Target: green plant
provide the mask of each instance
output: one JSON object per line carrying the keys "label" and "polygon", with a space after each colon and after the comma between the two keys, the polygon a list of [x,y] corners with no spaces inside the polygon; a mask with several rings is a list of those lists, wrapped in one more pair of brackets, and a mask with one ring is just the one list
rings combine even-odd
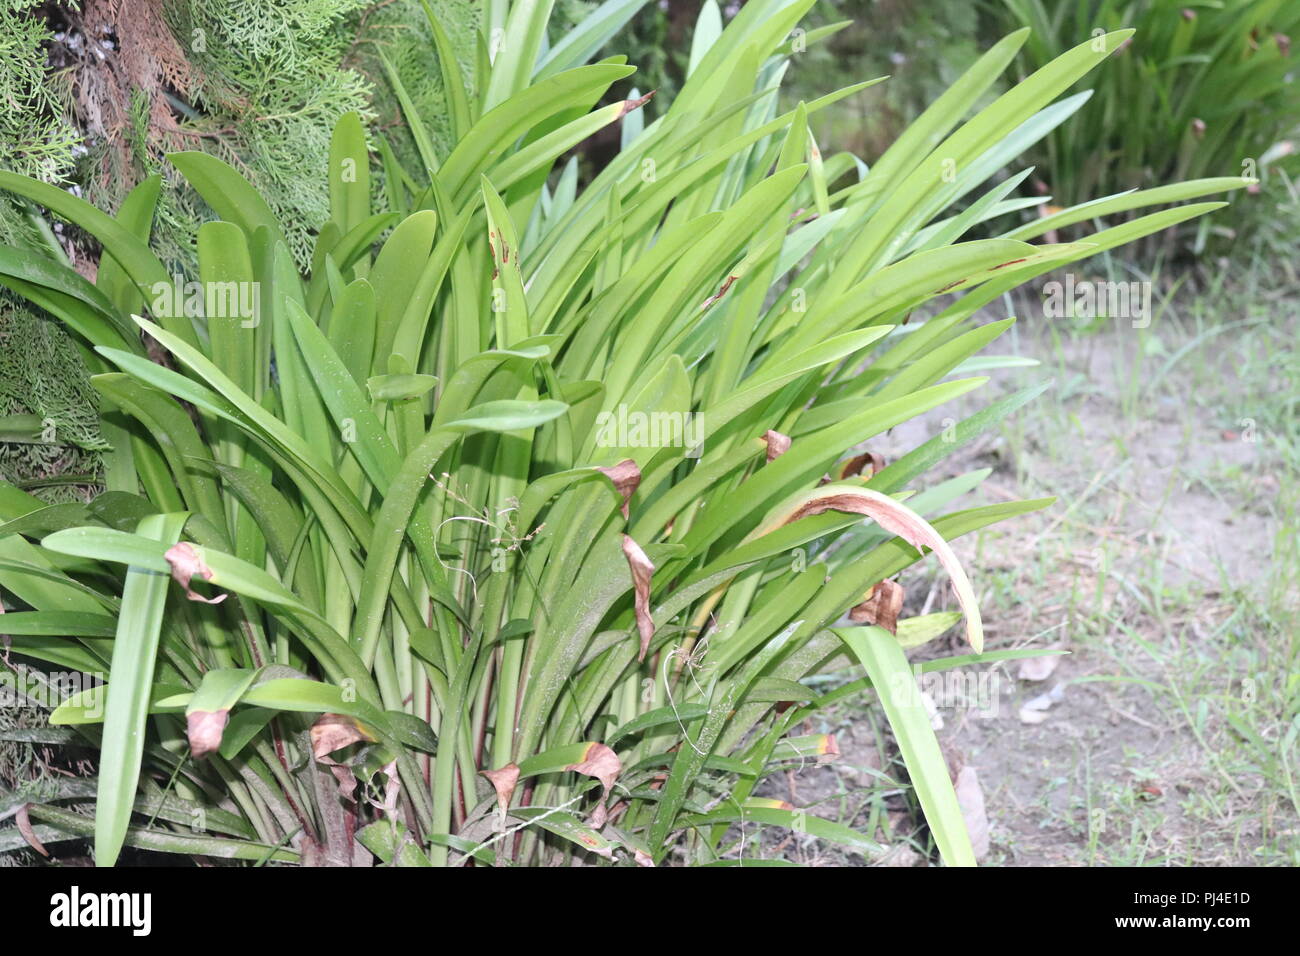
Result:
{"label": "green plant", "polygon": [[[929,663],[932,670],[1040,653],[985,649],[973,590],[945,540],[1048,504],[1041,500],[957,510],[926,521],[971,482],[908,493],[930,466],[1031,399],[1044,385],[1005,398],[878,471],[854,451],[865,441],[987,381],[949,376],[1011,323],[975,321],[978,308],[1035,275],[1219,207],[1201,202],[1157,212],[1066,245],[1028,243],[1054,224],[997,239],[957,242],[972,223],[1006,210],[1000,185],[953,218],[936,218],[1077,106],[1048,104],[1127,37],[1122,32],[1072,50],[962,123],[1026,38],[1015,33],[989,51],[858,180],[853,156],[820,156],[808,118],[866,83],[778,113],[776,95],[789,35],[813,0],[752,0],[711,42],[665,115],[642,128],[632,101],[591,108],[630,69],[618,57],[585,66],[637,2],[611,0],[544,54],[547,3],[493,4],[486,21],[504,23],[497,56],[467,83],[454,57],[440,58],[451,100],[453,150],[437,154],[416,111],[407,115],[424,168],[403,171],[381,141],[388,211],[372,212],[367,142],[356,114],[334,128],[328,161],[330,220],[319,229],[310,277],[301,278],[271,209],[234,170],[204,153],[174,153],[169,160],[222,218],[198,229],[197,321],[146,242],[159,181],[146,180],[113,219],[63,191],[6,173],[0,183],[98,237],[106,252],[96,284],[30,252],[0,250],[0,280],[63,319],[94,346],[110,441],[108,492],[89,505],[54,509],[0,484],[0,584],[28,609],[4,615],[16,654],[108,678],[106,708],[98,688],[62,703],[51,720],[102,741],[93,832],[99,864],[112,864],[123,844],[210,857],[345,865],[355,858],[353,839],[391,865],[546,862],[555,858],[744,863],[724,842],[734,821],[790,826],[870,852],[872,837],[751,794],[766,772],[831,744],[787,735],[815,708],[873,686],[880,693],[938,851],[950,865],[974,862],[951,785],[902,649],[949,627],[952,614],[900,621],[901,642],[881,626],[842,621],[876,587],[934,550],[955,584],[974,653]],[[573,164],[552,178],[555,160],[600,128],[622,121],[623,151],[580,192]],[[1248,183],[1234,177],[1169,186],[1111,201],[1110,211],[1193,198]],[[51,800],[29,806],[42,841],[84,837],[93,825]],[[822,695],[800,679],[855,660],[868,676]],[[907,322],[912,311],[949,291],[965,294],[927,321]],[[151,363],[139,330],[175,367]]]}
{"label": "green plant", "polygon": [[[991,7],[999,30],[1031,27],[1018,67],[1023,73],[1041,68],[1073,45],[1106,31],[1134,27],[1134,37],[1118,54],[1073,123],[1055,130],[1031,156],[1055,201],[1066,206],[1092,197],[1193,177],[1243,174],[1258,178],[1276,153],[1277,144],[1295,131],[1300,109],[1300,89],[1291,76],[1297,66],[1290,39],[1300,24],[1300,6],[1275,0],[1234,0],[1190,3],[1179,0],[1090,0],[1080,3],[1043,4],[1040,0],[1003,0]],[[1264,197],[1240,202],[1228,213],[1200,220],[1191,245],[1198,253],[1209,239],[1213,223],[1223,229],[1240,226],[1259,216],[1252,208],[1263,204]],[[1285,201],[1283,180],[1262,183],[1275,202]]]}
{"label": "green plant", "polygon": [[[99,470],[96,450],[103,445],[84,367],[69,334],[16,295],[0,289],[0,478],[33,488],[45,499],[81,498]],[[5,0],[0,5],[0,101],[8,105],[0,119],[0,154],[4,154],[7,168],[51,182],[63,183],[73,167],[77,133],[64,117],[65,93],[57,78],[45,75],[45,46],[52,38],[35,13],[32,0]],[[0,243],[50,249],[59,247],[52,232],[26,202],[0,196]]]}

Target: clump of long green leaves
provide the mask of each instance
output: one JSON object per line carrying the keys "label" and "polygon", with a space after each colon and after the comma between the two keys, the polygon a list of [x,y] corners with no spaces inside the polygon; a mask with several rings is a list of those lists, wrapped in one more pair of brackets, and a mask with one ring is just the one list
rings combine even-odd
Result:
{"label": "clump of long green leaves", "polygon": [[[457,146],[436,156],[411,115],[425,169],[401,170],[380,140],[387,209],[372,209],[369,144],[355,115],[337,125],[328,162],[332,218],[320,229],[311,275],[300,277],[270,209],[234,170],[206,154],[178,153],[170,161],[221,217],[199,229],[197,286],[180,291],[147,244],[158,181],[141,184],[113,218],[60,190],[5,173],[0,184],[97,236],[105,251],[95,283],[31,252],[0,251],[2,282],[62,319],[91,346],[110,453],[106,493],[87,505],[46,506],[13,487],[0,487],[0,582],[12,604],[2,626],[20,657],[107,678],[107,685],[63,702],[51,720],[101,747],[93,822],[66,805],[86,796],[82,780],[23,811],[43,843],[93,835],[97,863],[112,865],[124,845],[211,858],[334,864],[542,863],[574,856],[593,862],[738,862],[727,833],[736,821],[793,827],[870,853],[871,837],[752,793],[764,775],[833,743],[790,733],[827,702],[874,688],[880,695],[938,851],[950,865],[974,862],[959,807],[903,650],[951,626],[958,612],[900,621],[896,633],[843,616],[933,548],[958,589],[974,654],[929,663],[944,668],[1028,653],[984,650],[972,586],[944,541],[1047,504],[1040,500],[945,512],[948,502],[980,481],[980,473],[921,490],[924,472],[1039,391],[1010,395],[883,468],[863,467],[862,442],[984,384],[960,367],[1012,321],[979,322],[977,310],[1029,278],[1217,208],[1204,202],[1154,212],[1065,246],[1030,242],[1058,224],[1239,187],[1236,177],[1171,186],[1072,211],[996,239],[959,241],[970,227],[1019,207],[1006,181],[944,214],[1078,106],[1052,102],[1128,37],[1122,32],[1077,47],[967,118],[1025,41],[1023,31],[998,43],[867,171],[850,155],[821,156],[808,118],[861,86],[780,112],[777,92],[807,0],[751,0],[723,31],[704,16],[689,81],[661,118],[643,125],[635,102],[592,108],[631,69],[617,58],[584,66],[638,3],[612,0],[562,43],[546,50],[544,4],[501,5],[500,48],[471,83],[442,55]],[[573,164],[553,176],[555,160],[602,126],[622,122],[623,151],[581,191]],[[854,663],[864,678],[823,696],[804,678]],[[921,305],[946,293],[960,296],[928,320],[905,321]]]}
{"label": "clump of long green leaves", "polygon": [[[1002,28],[1025,27],[1032,31],[1020,55],[1018,69],[1038,70],[1088,36],[1131,26],[1134,38],[1119,52],[1074,121],[1055,130],[1032,155],[1058,204],[1079,203],[1093,197],[1195,177],[1239,174],[1259,178],[1272,163],[1296,163],[1286,137],[1294,134],[1300,110],[1300,87],[1292,78],[1299,61],[1290,41],[1300,27],[1300,6],[1275,0],[1230,0],[1220,3],[1186,3],[1179,0],[1090,0],[1080,3],[1043,4],[1042,0],[1006,0],[994,5]],[[1202,219],[1191,244],[1198,251],[1209,239],[1210,224],[1239,227],[1259,215],[1259,200],[1235,204],[1232,213]],[[1279,202],[1284,199],[1285,177],[1273,183]]]}

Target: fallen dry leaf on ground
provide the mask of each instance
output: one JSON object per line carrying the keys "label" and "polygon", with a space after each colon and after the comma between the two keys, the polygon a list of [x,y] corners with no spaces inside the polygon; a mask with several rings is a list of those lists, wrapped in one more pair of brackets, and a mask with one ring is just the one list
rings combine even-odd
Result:
{"label": "fallen dry leaf on ground", "polygon": [[1063,700],[1065,684],[1058,684],[1049,691],[1039,695],[1022,705],[1019,712],[1019,718],[1022,723],[1029,724],[1038,724],[1046,720],[1048,716],[1047,711],[1055,704]]}
{"label": "fallen dry leaf on ground", "polygon": [[1019,663],[1017,676],[1021,680],[1036,682],[1043,681],[1053,674],[1058,665],[1062,655],[1047,656],[1022,659]]}

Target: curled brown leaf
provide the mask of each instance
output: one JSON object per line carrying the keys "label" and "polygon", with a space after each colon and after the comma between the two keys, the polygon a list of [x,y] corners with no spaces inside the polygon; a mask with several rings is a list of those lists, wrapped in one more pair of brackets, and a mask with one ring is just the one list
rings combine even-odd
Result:
{"label": "curled brown leaf", "polygon": [[868,594],[867,599],[850,610],[849,615],[850,620],[858,624],[874,624],[882,627],[892,634],[896,634],[898,618],[902,608],[904,597],[904,589],[897,583],[887,579],[875,585]]}
{"label": "curled brown leaf", "polygon": [[172,570],[172,576],[184,589],[188,600],[212,604],[218,604],[225,600],[227,594],[221,594],[214,598],[206,598],[194,591],[190,586],[192,578],[196,575],[205,580],[211,580],[213,576],[211,569],[206,565],[193,545],[187,542],[180,542],[167,550],[164,556]]}
{"label": "curled brown leaf", "polygon": [[630,568],[634,589],[634,610],[640,638],[639,661],[644,659],[655,631],[649,608],[649,598],[652,574],[654,566],[640,546],[629,535],[623,534],[622,539],[622,548]]}
{"label": "curled brown leaf", "polygon": [[800,504],[791,511],[773,522],[764,533],[806,517],[832,510],[860,514],[871,518],[882,527],[924,553],[926,547],[932,549],[948,574],[966,619],[968,641],[977,654],[983,652],[983,636],[982,623],[973,588],[954,552],[945,540],[925,519],[897,500],[873,490],[845,485],[828,485],[814,491]]}
{"label": "curled brown leaf", "polygon": [[366,728],[353,718],[343,714],[325,713],[312,726],[310,732],[313,754],[316,760],[330,771],[338,786],[340,795],[346,803],[354,803],[357,785],[357,778],[352,769],[332,759],[329,755],[353,743],[365,740],[373,742],[376,738]]}
{"label": "curled brown leaf", "polygon": [[498,805],[502,811],[507,811],[519,777],[520,769],[516,763],[510,763],[495,770],[484,770],[479,773],[490,781],[497,795]]}
{"label": "curled brown leaf", "polygon": [[609,479],[622,499],[621,512],[625,520],[629,517],[629,506],[630,500],[640,484],[642,477],[639,467],[634,459],[626,459],[614,465],[606,467],[601,467],[597,469]]}
{"label": "curled brown leaf", "polygon": [[368,801],[372,807],[382,812],[387,819],[394,821],[398,820],[398,805],[401,789],[400,777],[397,768],[397,761],[395,759],[382,767],[381,771],[385,778],[384,793],[382,801],[370,799]]}
{"label": "curled brown leaf", "polygon": [[846,461],[840,471],[840,480],[846,480],[856,476],[860,476],[868,479],[884,469],[885,465],[884,458],[878,453],[871,451],[866,451]]}
{"label": "curled brown leaf", "polygon": [[608,746],[599,742],[593,742],[588,745],[582,761],[568,765],[565,769],[593,777],[600,781],[608,792],[613,785],[622,768],[621,763],[616,753]]}
{"label": "curled brown leaf", "polygon": [[229,716],[229,711],[224,709],[215,711],[194,711],[187,714],[187,735],[190,745],[192,755],[196,760],[205,757],[219,748]]}
{"label": "curled brown leaf", "polygon": [[600,781],[603,787],[602,796],[593,813],[592,825],[598,829],[604,825],[607,816],[605,805],[614,783],[622,768],[620,760],[612,749],[603,743],[593,742],[587,748],[582,761],[568,765],[565,769],[593,777]]}
{"label": "curled brown leaf", "polygon": [[792,439],[788,436],[777,431],[769,429],[762,437],[766,444],[766,462],[771,462],[782,455],[791,447]]}

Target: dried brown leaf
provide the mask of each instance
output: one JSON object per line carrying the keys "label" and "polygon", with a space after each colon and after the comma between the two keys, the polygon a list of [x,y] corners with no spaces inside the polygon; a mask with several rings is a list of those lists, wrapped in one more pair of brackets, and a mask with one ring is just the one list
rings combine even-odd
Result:
{"label": "dried brown leaf", "polygon": [[484,770],[479,773],[488,779],[497,794],[498,804],[502,811],[507,811],[519,777],[520,769],[516,763],[510,763],[495,770]]}
{"label": "dried brown leaf", "polygon": [[1060,662],[1062,655],[1051,655],[1039,657],[1025,658],[1019,661],[1017,677],[1021,680],[1036,682],[1045,680],[1053,674]]}
{"label": "dried brown leaf", "polygon": [[195,574],[204,580],[212,580],[213,574],[191,543],[181,542],[168,549],[164,556],[172,570],[172,576],[184,589],[188,600],[212,604],[220,604],[228,595],[222,594],[214,598],[206,598],[191,589],[190,583]]}
{"label": "dried brown leaf", "polygon": [[581,762],[569,765],[565,769],[593,777],[600,781],[603,787],[602,795],[593,812],[591,823],[597,829],[603,826],[607,818],[605,803],[622,768],[621,762],[614,751],[603,743],[593,742],[588,747]]}
{"label": "dried brown leaf", "polygon": [[729,275],[720,287],[718,291],[703,303],[701,307],[701,311],[706,310],[722,298],[729,290],[738,278],[736,275]]}
{"label": "dried brown leaf", "polygon": [[790,449],[792,441],[790,437],[777,431],[769,429],[762,437],[766,444],[766,462],[770,463]]}
{"label": "dried brown leaf", "polygon": [[369,800],[370,805],[381,811],[388,820],[398,821],[398,802],[401,790],[400,777],[397,768],[397,761],[395,759],[382,767],[381,771],[385,778],[384,796],[382,801]]}
{"label": "dried brown leaf", "polygon": [[611,482],[622,499],[621,512],[625,520],[629,517],[629,506],[630,500],[640,484],[642,477],[639,467],[634,459],[626,459],[613,466],[598,468]]}
{"label": "dried brown leaf", "polygon": [[310,731],[314,756],[319,760],[340,749],[360,741],[374,742],[376,738],[356,720],[350,716],[326,712],[312,726]]}
{"label": "dried brown leaf", "polygon": [[973,588],[954,552],[942,536],[922,517],[895,499],[869,489],[830,485],[812,492],[805,501],[788,514],[776,520],[767,530],[771,531],[802,518],[834,510],[865,515],[922,552],[927,547],[933,550],[948,574],[966,619],[968,640],[977,654],[983,652],[983,636],[982,623]]}
{"label": "dried brown leaf", "polygon": [[884,458],[876,452],[866,451],[846,461],[840,471],[840,480],[846,480],[858,476],[866,478],[870,478],[885,468]]}
{"label": "dried brown leaf", "polygon": [[48,851],[37,837],[28,814],[28,804],[24,804],[16,810],[15,819],[18,830],[25,841],[35,850],[47,859],[50,855]]}
{"label": "dried brown leaf", "polygon": [[875,585],[868,593],[867,600],[853,607],[849,613],[850,620],[859,624],[875,624],[887,630],[892,634],[896,634],[898,618],[903,606],[904,592],[902,586],[891,580],[886,579]]}
{"label": "dried brown leaf", "polygon": [[215,711],[193,711],[187,715],[187,736],[190,744],[192,756],[197,760],[205,757],[219,748],[229,717],[229,711],[224,709]]}
{"label": "dried brown leaf", "polygon": [[652,90],[636,99],[628,99],[624,100],[622,109],[619,115],[620,118],[635,110],[640,108],[652,99],[656,95],[657,90]]}
{"label": "dried brown leaf", "polygon": [[655,631],[649,608],[649,598],[652,574],[654,566],[640,546],[629,535],[623,534],[622,539],[622,548],[630,568],[634,589],[634,609],[640,640],[638,660],[644,660]]}
{"label": "dried brown leaf", "polygon": [[593,777],[600,781],[608,792],[611,789],[622,768],[621,763],[616,753],[608,746],[599,742],[593,742],[588,747],[581,762],[569,765],[565,769]]}

